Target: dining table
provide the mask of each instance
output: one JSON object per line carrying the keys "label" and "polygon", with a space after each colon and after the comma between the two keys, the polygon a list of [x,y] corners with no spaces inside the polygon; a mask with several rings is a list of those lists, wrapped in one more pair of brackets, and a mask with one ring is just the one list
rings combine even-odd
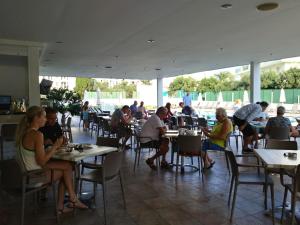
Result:
{"label": "dining table", "polygon": [[[260,158],[267,168],[274,168],[281,169],[279,168],[286,169],[295,169],[300,163],[300,151],[299,154],[297,150],[271,149],[254,149],[254,153]],[[296,153],[296,157],[287,157],[288,153]]]}
{"label": "dining table", "polygon": [[[274,149],[273,149],[254,149],[254,154],[262,161],[265,168],[265,176],[266,182],[267,184],[268,170],[266,169],[281,169],[292,170],[297,168],[297,167],[300,163],[300,155],[297,150]],[[282,207],[283,206],[276,206],[274,212],[276,217],[280,218],[280,214]],[[294,154],[296,155],[292,154],[293,156],[294,157],[289,157],[289,153],[296,153]],[[266,215],[270,215],[271,211],[267,211]],[[279,215],[277,217],[276,215],[278,211]]]}
{"label": "dining table", "polygon": [[76,193],[78,193],[78,188],[80,173],[80,165],[82,160],[92,157],[98,156],[102,156],[112,152],[118,151],[119,149],[115,147],[104,146],[100,146],[92,144],[78,143],[73,143],[66,145],[59,148],[57,152],[53,155],[51,159],[68,161],[74,165],[74,184]]}

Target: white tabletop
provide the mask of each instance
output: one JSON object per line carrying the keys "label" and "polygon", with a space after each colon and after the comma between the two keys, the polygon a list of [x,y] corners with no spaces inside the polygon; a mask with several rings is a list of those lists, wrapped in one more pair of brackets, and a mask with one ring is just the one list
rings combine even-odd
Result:
{"label": "white tabletop", "polygon": [[[254,149],[254,153],[266,164],[268,168],[279,168],[292,169],[299,165],[300,163],[300,150],[299,152],[296,150],[286,150],[268,149]],[[288,153],[289,152],[296,152],[297,154],[297,159],[292,159],[288,157],[284,156],[284,153]]]}
{"label": "white tabletop", "polygon": [[102,155],[112,152],[116,151],[119,149],[114,147],[100,146],[94,145],[90,145],[91,148],[90,149],[86,149],[81,152],[74,150],[71,152],[66,152],[67,148],[66,147],[62,147],[56,154],[51,157],[54,159],[66,160],[68,161],[77,162],[82,160],[86,158],[95,156]]}

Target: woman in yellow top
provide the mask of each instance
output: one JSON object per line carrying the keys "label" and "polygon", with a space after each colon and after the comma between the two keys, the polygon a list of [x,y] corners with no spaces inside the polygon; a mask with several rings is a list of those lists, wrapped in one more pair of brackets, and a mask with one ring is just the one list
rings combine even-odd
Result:
{"label": "woman in yellow top", "polygon": [[[202,132],[209,138],[204,141],[202,148],[202,151],[206,152],[207,150],[211,150],[224,151],[224,150],[226,146],[226,140],[229,133],[232,132],[233,128],[232,123],[230,119],[228,119],[226,111],[224,108],[217,108],[216,111],[216,115],[217,123],[210,132],[207,128],[202,128]],[[205,168],[209,169],[213,166],[215,162],[207,155],[209,154],[205,154],[204,162],[205,164]]]}

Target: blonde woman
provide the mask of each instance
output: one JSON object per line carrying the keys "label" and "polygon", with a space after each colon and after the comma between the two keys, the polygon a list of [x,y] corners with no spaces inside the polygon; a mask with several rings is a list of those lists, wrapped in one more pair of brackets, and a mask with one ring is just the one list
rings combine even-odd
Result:
{"label": "blonde woman", "polygon": [[[33,106],[28,109],[26,114],[20,123],[17,132],[16,139],[16,143],[18,147],[19,152],[19,156],[24,163],[25,166],[28,171],[44,168],[53,170],[53,177],[54,181],[59,181],[58,196],[58,210],[60,214],[63,213],[69,212],[72,210],[69,208],[64,208],[64,199],[65,191],[69,192],[70,200],[70,204],[71,208],[76,208],[85,209],[88,207],[80,202],[77,198],[73,188],[72,173],[72,166],[69,162],[65,161],[54,161],[50,160],[62,144],[63,140],[62,138],[57,139],[55,143],[50,148],[45,151],[44,146],[44,141],[43,134],[38,130],[45,125],[46,121],[46,114],[43,108],[37,106]],[[45,182],[49,182],[51,178],[51,174],[49,170],[46,175]]]}

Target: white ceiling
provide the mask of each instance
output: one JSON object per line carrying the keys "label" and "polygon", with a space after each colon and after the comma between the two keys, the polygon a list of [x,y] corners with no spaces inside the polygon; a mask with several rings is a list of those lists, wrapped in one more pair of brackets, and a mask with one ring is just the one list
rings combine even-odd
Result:
{"label": "white ceiling", "polygon": [[[119,78],[152,79],[158,77],[165,77],[197,72],[214,69],[247,64],[251,61],[265,61],[300,55],[300,31],[299,27],[300,17],[300,0],[273,0],[279,3],[279,8],[270,12],[258,12],[255,7],[265,1],[261,0],[95,0],[54,0],[50,1],[32,0],[2,0],[0,10],[0,38],[42,42],[46,46],[42,54],[40,63],[42,75],[54,75],[85,76],[107,78]],[[220,6],[225,3],[231,3],[233,7],[224,11]],[[148,44],[147,39],[154,39],[156,43]],[[112,69],[105,69],[105,66],[112,66]],[[56,43],[63,40],[62,44]]]}

